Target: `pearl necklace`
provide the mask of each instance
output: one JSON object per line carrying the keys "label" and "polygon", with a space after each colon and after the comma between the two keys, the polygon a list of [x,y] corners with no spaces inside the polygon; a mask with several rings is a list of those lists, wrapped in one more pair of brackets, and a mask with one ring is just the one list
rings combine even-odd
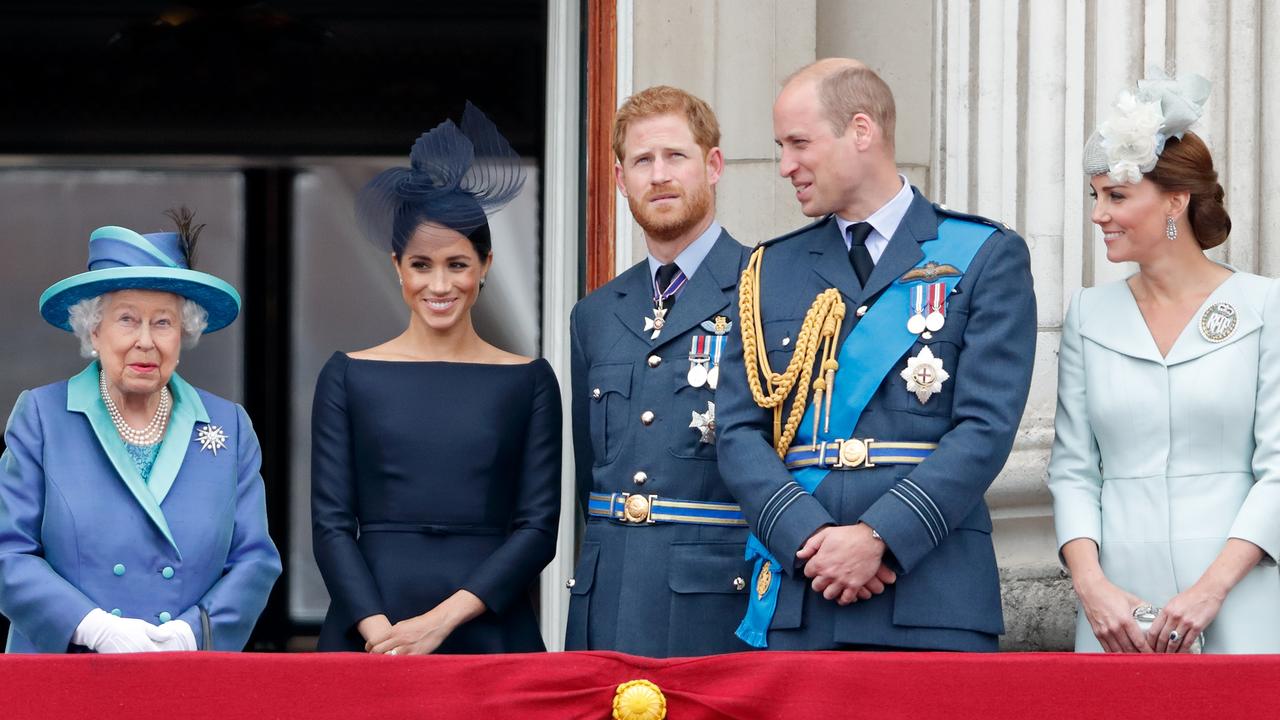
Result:
{"label": "pearl necklace", "polygon": [[162,387],[156,413],[148,425],[141,430],[136,430],[128,425],[118,407],[109,393],[105,375],[100,372],[100,392],[109,415],[118,433],[127,444],[144,446],[157,444],[162,438],[167,425],[171,403],[171,396],[167,386]]}

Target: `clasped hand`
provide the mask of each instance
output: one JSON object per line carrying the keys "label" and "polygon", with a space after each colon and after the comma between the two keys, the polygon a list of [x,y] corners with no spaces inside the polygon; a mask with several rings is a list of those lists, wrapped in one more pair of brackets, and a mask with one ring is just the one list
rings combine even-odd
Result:
{"label": "clasped hand", "polygon": [[796,554],[798,559],[804,562],[804,575],[812,580],[812,588],[826,599],[845,605],[883,593],[886,586],[896,581],[896,573],[883,563],[884,542],[872,536],[872,528],[862,523],[849,526],[829,526],[819,529]]}

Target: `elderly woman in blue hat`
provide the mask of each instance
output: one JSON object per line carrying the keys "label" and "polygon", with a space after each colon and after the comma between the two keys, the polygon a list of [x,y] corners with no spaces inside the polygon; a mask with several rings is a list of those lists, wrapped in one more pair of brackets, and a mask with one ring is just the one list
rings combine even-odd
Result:
{"label": "elderly woman in blue hat", "polygon": [[175,371],[183,346],[192,347],[203,332],[213,332],[229,325],[239,313],[240,297],[232,287],[214,276],[191,269],[191,257],[200,229],[185,210],[171,214],[180,231],[143,235],[122,227],[101,227],[90,235],[88,271],[53,284],[40,298],[41,314],[53,326],[75,333],[90,365],[73,378],[21,393],[5,430],[6,451],[0,461],[0,612],[12,620],[7,652],[242,650],[281,569],[279,554],[268,535],[259,443],[242,407],[189,385]]}

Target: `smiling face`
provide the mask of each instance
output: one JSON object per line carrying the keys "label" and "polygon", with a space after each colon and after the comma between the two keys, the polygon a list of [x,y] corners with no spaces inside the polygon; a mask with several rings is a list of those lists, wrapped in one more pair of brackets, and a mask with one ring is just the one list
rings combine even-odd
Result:
{"label": "smiling face", "polygon": [[490,268],[492,256],[481,259],[471,241],[459,232],[430,223],[418,225],[399,258],[392,257],[401,282],[403,299],[418,321],[436,332],[446,332],[458,326],[460,322],[470,323],[470,312],[477,299],[481,280]]}
{"label": "smiling face", "polygon": [[697,232],[709,225],[715,210],[713,190],[724,166],[720,148],[712,148],[704,154],[684,117],[670,113],[634,120],[627,129],[622,160],[615,164],[615,178],[618,188],[627,199],[631,212],[650,240],[675,243],[695,240]]}
{"label": "smiling face", "polygon": [[860,151],[860,145],[867,146],[866,133],[870,128],[868,116],[859,112],[842,135],[836,136],[830,121],[823,113],[817,90],[817,80],[796,79],[786,86],[775,102],[773,112],[775,140],[781,151],[779,174],[791,182],[803,213],[810,217],[820,217],[833,212],[853,218],[860,185],[867,174],[865,151]]}
{"label": "smiling face", "polygon": [[97,329],[92,332],[91,337],[109,387],[121,395],[146,397],[158,392],[167,384],[179,360],[182,339],[181,322],[182,298],[171,293],[139,290],[122,290],[104,295],[102,318]]}
{"label": "smiling face", "polygon": [[1107,174],[1098,174],[1090,178],[1090,195],[1095,199],[1090,219],[1102,230],[1108,260],[1112,262],[1132,262],[1145,263],[1170,250],[1170,242],[1166,234],[1168,216],[1178,218],[1186,203],[1186,193],[1163,193],[1154,182],[1146,178],[1134,184],[1114,182]]}

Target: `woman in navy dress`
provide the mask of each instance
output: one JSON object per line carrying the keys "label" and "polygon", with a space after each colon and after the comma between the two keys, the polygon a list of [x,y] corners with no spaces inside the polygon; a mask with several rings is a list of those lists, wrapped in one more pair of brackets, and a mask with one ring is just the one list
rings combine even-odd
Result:
{"label": "woman in navy dress", "polygon": [[[411,153],[411,167],[386,170],[363,188],[356,211],[368,235],[389,248],[410,318],[404,333],[374,348],[332,356],[320,374],[313,406],[312,493],[314,553],[332,600],[319,640],[319,649],[395,654],[519,652],[544,650],[530,594],[531,586],[554,554],[560,501],[561,409],[557,381],[547,361],[518,356],[486,343],[475,331],[470,313],[493,261],[486,214],[515,196],[523,180],[517,156],[485,116],[468,103],[460,129],[449,120],[419,138]],[[485,167],[471,167],[472,158],[484,158]]]}

